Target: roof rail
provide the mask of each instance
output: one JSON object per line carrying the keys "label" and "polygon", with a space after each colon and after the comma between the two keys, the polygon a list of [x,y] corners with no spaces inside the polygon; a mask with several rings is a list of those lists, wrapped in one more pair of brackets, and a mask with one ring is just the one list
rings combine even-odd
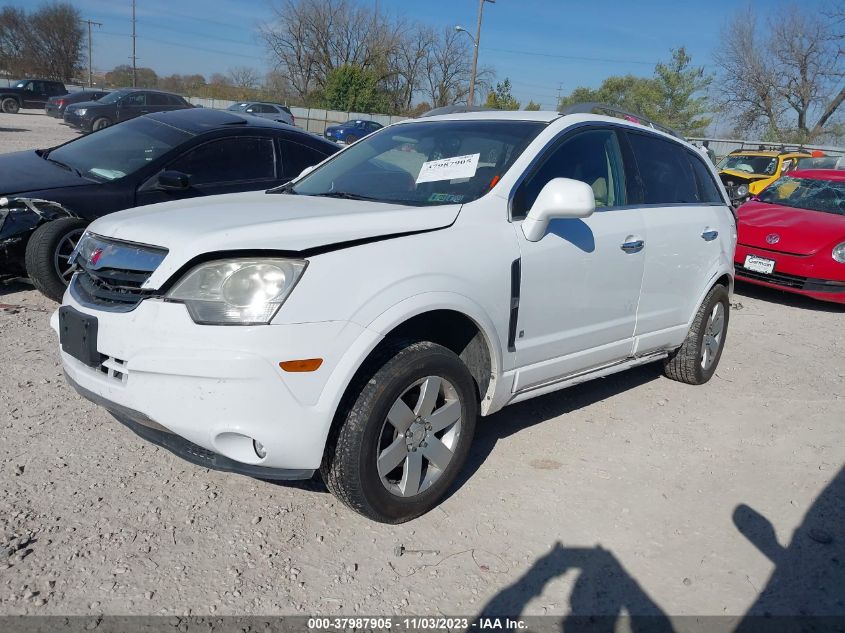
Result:
{"label": "roof rail", "polygon": [[632,113],[615,106],[594,102],[583,102],[573,104],[567,107],[560,112],[561,115],[579,114],[590,114],[603,113],[659,130],[663,132],[679,138],[684,137],[676,131],[666,126],[660,124],[640,114]]}

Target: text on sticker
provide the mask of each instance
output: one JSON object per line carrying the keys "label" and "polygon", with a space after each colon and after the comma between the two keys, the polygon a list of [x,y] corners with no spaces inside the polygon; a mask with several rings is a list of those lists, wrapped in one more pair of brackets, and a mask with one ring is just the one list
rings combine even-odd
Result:
{"label": "text on sticker", "polygon": [[480,153],[475,154],[453,157],[423,163],[422,167],[416,180],[416,184],[427,182],[456,179],[471,178],[475,176],[480,158]]}

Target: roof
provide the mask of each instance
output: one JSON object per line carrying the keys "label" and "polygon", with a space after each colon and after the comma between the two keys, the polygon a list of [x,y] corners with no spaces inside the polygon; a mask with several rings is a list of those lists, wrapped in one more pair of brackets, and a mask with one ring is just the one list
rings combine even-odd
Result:
{"label": "roof", "polygon": [[787,174],[788,176],[793,177],[820,180],[827,180],[839,182],[845,182],[845,170],[827,169],[807,169],[805,170],[795,170]]}
{"label": "roof", "polygon": [[[426,121],[471,120],[492,120],[529,121],[550,122],[562,116],[557,112],[547,111],[528,111],[520,110],[516,111],[494,110],[480,110],[468,112],[455,112],[444,114],[423,117]],[[401,124],[421,121],[418,119],[407,119],[399,122]]]}
{"label": "roof", "polygon": [[148,114],[146,117],[193,134],[199,134],[209,130],[227,126],[285,129],[296,132],[307,133],[285,123],[278,123],[265,118],[241,115],[232,111],[207,108],[186,108],[171,111]]}
{"label": "roof", "polygon": [[753,156],[774,157],[782,156],[795,157],[811,157],[811,153],[804,151],[791,151],[769,150],[746,150],[738,149],[730,152],[729,155]]}

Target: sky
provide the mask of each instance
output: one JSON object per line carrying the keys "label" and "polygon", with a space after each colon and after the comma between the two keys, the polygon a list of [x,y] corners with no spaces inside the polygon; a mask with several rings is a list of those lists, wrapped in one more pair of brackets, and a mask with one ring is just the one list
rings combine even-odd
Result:
{"label": "sky", "polygon": [[[694,63],[714,72],[713,55],[719,44],[719,34],[740,8],[750,5],[763,16],[774,13],[790,0],[496,0],[495,4],[485,3],[479,60],[479,67],[493,67],[497,80],[510,79],[515,97],[524,104],[531,98],[547,109],[555,108],[558,90],[565,95],[578,86],[597,87],[606,76],[630,73],[650,77],[657,61],[668,59],[671,48],[685,46]],[[137,65],[151,67],[160,75],[197,72],[208,76],[238,66],[250,66],[265,72],[273,66],[257,34],[258,27],[272,18],[271,0],[137,0]],[[100,71],[131,61],[131,0],[71,0],[85,18],[101,22],[103,27],[94,27],[94,68]],[[450,27],[461,24],[474,34],[479,0],[353,0],[365,5],[378,5],[381,10],[435,26]],[[0,5],[11,4],[31,10],[42,4],[41,0],[0,0]],[[799,0],[805,10],[812,11],[823,5],[826,0]]]}

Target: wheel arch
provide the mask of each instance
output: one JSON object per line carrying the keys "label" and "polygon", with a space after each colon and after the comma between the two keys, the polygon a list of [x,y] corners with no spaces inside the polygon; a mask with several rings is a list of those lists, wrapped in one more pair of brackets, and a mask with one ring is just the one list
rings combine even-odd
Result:
{"label": "wheel arch", "polygon": [[722,285],[727,289],[729,296],[732,296],[734,287],[734,277],[733,270],[728,271],[723,269],[715,272],[711,277],[698,297],[693,310],[688,321],[687,328],[691,327],[693,321],[698,311],[712,288],[717,285]]}

